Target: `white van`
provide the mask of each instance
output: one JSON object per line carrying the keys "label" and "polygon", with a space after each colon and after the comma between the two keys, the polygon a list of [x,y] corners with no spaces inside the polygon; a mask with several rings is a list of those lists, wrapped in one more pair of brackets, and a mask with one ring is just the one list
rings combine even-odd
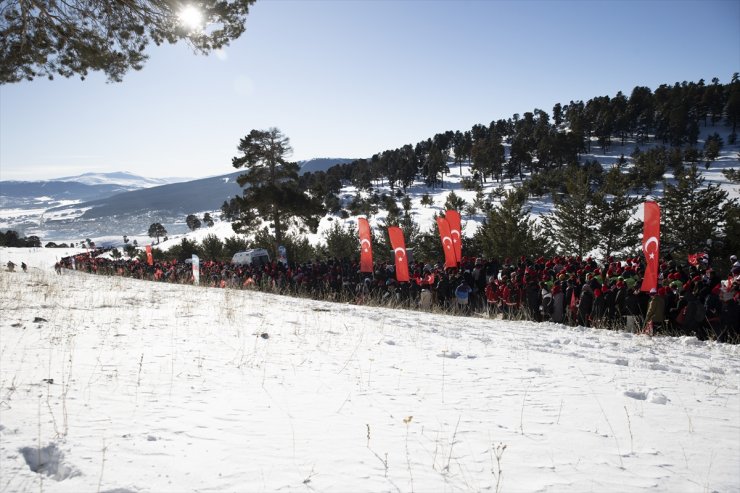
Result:
{"label": "white van", "polygon": [[258,266],[270,263],[270,257],[268,251],[265,249],[252,249],[244,251],[240,251],[234,254],[230,263],[237,265],[251,265],[253,264]]}

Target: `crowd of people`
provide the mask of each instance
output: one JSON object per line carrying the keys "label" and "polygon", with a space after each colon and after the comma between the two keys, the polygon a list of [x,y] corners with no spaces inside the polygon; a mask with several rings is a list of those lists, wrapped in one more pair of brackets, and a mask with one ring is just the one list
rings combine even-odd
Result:
{"label": "crowd of people", "polygon": [[[199,264],[199,284],[213,287],[257,289],[281,294],[305,296],[317,299],[453,312],[462,315],[480,314],[511,320],[548,321],[565,324],[610,329],[621,329],[652,334],[694,335],[700,339],[737,342],[740,338],[740,262],[733,256],[727,277],[722,278],[707,263],[683,264],[671,259],[661,262],[657,286],[648,292],[641,290],[644,262],[637,257],[620,261],[610,258],[602,265],[593,258],[563,257],[533,259],[523,256],[518,259],[493,259],[464,257],[457,268],[415,262],[410,265],[410,282],[397,282],[393,263],[376,263],[373,272],[360,272],[358,263],[345,259],[331,259],[297,264],[276,262],[248,265],[238,265],[220,261],[204,261]],[[142,262],[138,260],[110,259],[88,253],[62,259],[56,266],[58,274],[63,268],[163,282],[194,284],[193,267],[188,261]]]}

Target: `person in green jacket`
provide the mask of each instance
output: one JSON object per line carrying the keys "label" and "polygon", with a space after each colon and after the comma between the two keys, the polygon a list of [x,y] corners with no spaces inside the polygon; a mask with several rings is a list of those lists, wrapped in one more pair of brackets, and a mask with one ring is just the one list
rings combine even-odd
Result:
{"label": "person in green jacket", "polygon": [[646,317],[646,324],[644,332],[652,336],[655,331],[659,332],[663,329],[665,318],[665,288],[656,289],[655,287],[650,290],[650,300],[648,306]]}

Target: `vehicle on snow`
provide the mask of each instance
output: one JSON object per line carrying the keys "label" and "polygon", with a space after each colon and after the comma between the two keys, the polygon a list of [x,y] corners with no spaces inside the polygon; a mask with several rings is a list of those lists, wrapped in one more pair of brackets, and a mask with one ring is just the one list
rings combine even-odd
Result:
{"label": "vehicle on snow", "polygon": [[268,251],[265,249],[257,248],[259,249],[251,249],[235,253],[232,258],[231,263],[237,265],[254,265],[259,266],[270,263],[270,257]]}

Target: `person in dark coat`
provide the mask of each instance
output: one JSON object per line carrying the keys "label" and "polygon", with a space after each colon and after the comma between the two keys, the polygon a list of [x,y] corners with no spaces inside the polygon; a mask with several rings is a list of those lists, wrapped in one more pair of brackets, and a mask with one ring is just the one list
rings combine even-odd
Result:
{"label": "person in dark coat", "polygon": [[646,313],[647,303],[643,304],[640,298],[642,293],[639,288],[632,290],[628,290],[625,297],[624,311],[626,330],[630,332],[637,332],[642,326],[645,313]]}
{"label": "person in dark coat", "polygon": [[[676,316],[676,324],[680,327],[678,327],[684,335],[695,335],[697,326],[697,308],[699,304],[699,301],[691,290],[687,287],[681,294],[681,296],[675,309],[678,313]],[[699,335],[698,335],[699,339],[704,339]]]}
{"label": "person in dark coat", "polygon": [[614,293],[614,320],[618,323],[624,322],[624,317],[627,315],[626,310],[626,299],[629,291],[626,283],[620,280],[616,282]]}
{"label": "person in dark coat", "polygon": [[536,281],[530,278],[527,282],[525,290],[525,295],[527,307],[527,316],[529,320],[537,321],[537,322],[541,321],[540,308],[541,301],[540,288]]}
{"label": "person in dark coat", "polygon": [[593,292],[593,296],[594,298],[590,318],[592,323],[594,327],[601,327],[604,321],[605,311],[606,311],[605,306],[604,297],[600,288],[596,288]]}
{"label": "person in dark coat", "polygon": [[605,284],[602,290],[602,296],[604,299],[604,313],[605,323],[607,327],[611,329],[617,316],[616,303],[616,289],[612,289]]}
{"label": "person in dark coat", "polygon": [[590,284],[587,283],[582,286],[581,295],[578,305],[577,317],[578,325],[586,327],[590,327],[590,316],[593,309],[594,299],[594,292]]}
{"label": "person in dark coat", "polygon": [[740,338],[740,309],[736,300],[730,300],[724,303],[720,320],[720,333],[718,337],[718,341],[723,342],[732,342],[737,343]]}
{"label": "person in dark coat", "polygon": [[568,281],[567,287],[565,291],[564,304],[566,311],[568,323],[574,326],[577,322],[577,301],[579,298],[581,290],[580,285],[576,284],[576,280]]}
{"label": "person in dark coat", "polygon": [[450,284],[448,274],[447,272],[441,272],[438,277],[436,286],[437,300],[439,306],[443,308],[447,308],[450,298]]}
{"label": "person in dark coat", "polygon": [[723,342],[740,342],[738,339],[740,336],[740,309],[738,306],[738,298],[740,298],[740,282],[736,281],[728,287],[721,296],[722,304],[720,315],[718,341]]}

